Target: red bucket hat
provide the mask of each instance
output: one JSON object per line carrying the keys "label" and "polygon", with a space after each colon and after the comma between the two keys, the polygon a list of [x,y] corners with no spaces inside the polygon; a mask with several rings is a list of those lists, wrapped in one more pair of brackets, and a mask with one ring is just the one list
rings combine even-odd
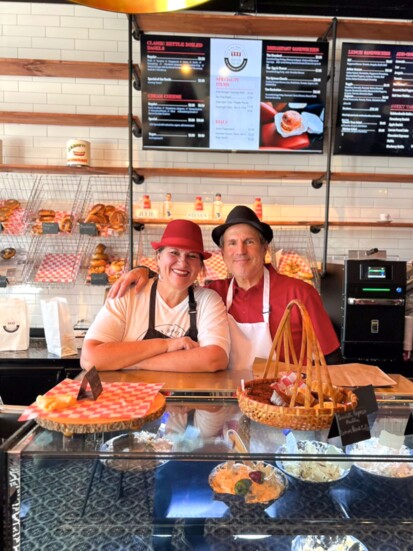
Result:
{"label": "red bucket hat", "polygon": [[178,219],[170,222],[165,229],[161,239],[159,242],[151,242],[152,247],[156,250],[162,247],[174,247],[187,250],[198,253],[205,260],[211,257],[211,253],[204,251],[202,232],[199,225],[189,220]]}

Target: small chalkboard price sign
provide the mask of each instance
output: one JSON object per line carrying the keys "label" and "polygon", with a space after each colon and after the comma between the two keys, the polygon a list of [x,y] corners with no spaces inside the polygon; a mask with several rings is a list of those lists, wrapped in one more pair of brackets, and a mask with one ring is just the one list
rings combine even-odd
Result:
{"label": "small chalkboard price sign", "polygon": [[59,226],[57,223],[53,222],[43,222],[42,225],[42,230],[43,234],[58,234],[59,232]]}
{"label": "small chalkboard price sign", "polygon": [[105,273],[101,273],[97,274],[93,273],[91,275],[91,284],[94,285],[107,285],[108,283],[108,275]]}
{"label": "small chalkboard price sign", "polygon": [[[81,400],[87,398],[97,399],[103,390],[102,384],[99,376],[98,372],[95,367],[93,367],[85,373],[83,377],[77,398],[77,400]],[[90,390],[88,392],[88,386]]]}
{"label": "small chalkboard price sign", "polygon": [[98,234],[97,229],[97,227],[95,223],[89,223],[81,222],[79,225],[80,234],[82,235],[86,235],[95,236]]}
{"label": "small chalkboard price sign", "polygon": [[8,283],[8,280],[6,276],[2,275],[0,275],[0,287],[7,287]]}
{"label": "small chalkboard price sign", "polygon": [[356,443],[361,441],[370,439],[371,435],[368,419],[368,414],[377,411],[378,407],[373,386],[370,385],[362,387],[357,387],[354,391],[358,398],[358,405],[356,409],[348,412],[340,413],[335,414],[329,433],[328,438],[333,438],[337,436],[341,436],[341,441],[343,446]]}

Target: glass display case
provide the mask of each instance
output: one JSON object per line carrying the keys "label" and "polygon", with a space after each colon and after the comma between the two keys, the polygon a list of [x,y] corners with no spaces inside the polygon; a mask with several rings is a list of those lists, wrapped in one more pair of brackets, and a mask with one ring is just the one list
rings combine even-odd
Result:
{"label": "glass display case", "polygon": [[328,440],[328,431],[302,432],[278,429],[252,421],[241,413],[234,398],[221,396],[189,397],[169,396],[163,417],[145,425],[141,431],[74,435],[70,437],[38,427],[33,421],[26,424],[25,432],[7,451],[7,478],[9,497],[6,513],[11,528],[6,537],[6,549],[32,551],[49,549],[82,550],[252,550],[302,551],[311,549],[389,551],[412,550],[413,544],[413,438],[404,434],[413,408],[409,401],[381,401],[379,411],[369,415],[370,439],[345,449],[338,437]]}

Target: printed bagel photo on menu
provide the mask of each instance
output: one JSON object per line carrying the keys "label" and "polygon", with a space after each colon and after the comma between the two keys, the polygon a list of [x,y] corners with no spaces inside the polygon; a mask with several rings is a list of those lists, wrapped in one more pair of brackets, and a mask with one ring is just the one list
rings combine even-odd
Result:
{"label": "printed bagel photo on menu", "polygon": [[255,39],[191,37],[185,36],[143,35],[141,39],[143,144],[143,149],[159,149],[261,152],[322,153],[323,147],[328,51],[328,42],[274,41]]}
{"label": "printed bagel photo on menu", "polygon": [[263,41],[262,62],[263,85],[261,91],[260,116],[260,149],[270,150],[318,152],[322,154],[324,129],[327,71],[328,43]]}

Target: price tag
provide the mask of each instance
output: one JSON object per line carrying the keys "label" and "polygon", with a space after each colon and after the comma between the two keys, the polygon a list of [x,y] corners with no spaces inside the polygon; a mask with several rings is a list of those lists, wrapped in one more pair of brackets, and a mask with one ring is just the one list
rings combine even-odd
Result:
{"label": "price tag", "polygon": [[209,219],[209,215],[204,211],[194,211],[189,213],[188,213],[187,217],[190,219],[197,220],[207,220]]}
{"label": "price tag", "polygon": [[105,273],[92,273],[91,276],[91,284],[94,285],[107,285],[108,283],[108,275]]}
{"label": "price tag", "polygon": [[0,288],[3,287],[7,287],[8,283],[8,280],[6,276],[0,275]]}
{"label": "price tag", "polygon": [[82,235],[88,235],[95,236],[98,234],[96,224],[92,223],[80,223],[80,228],[79,228],[81,236]]}
{"label": "price tag", "polygon": [[341,413],[336,413],[329,431],[328,439],[333,438],[339,435],[343,446],[370,439],[371,436],[370,431],[367,414],[366,410],[358,408],[352,411]]}
{"label": "price tag", "polygon": [[158,210],[152,209],[140,209],[135,212],[135,218],[144,219],[157,219],[158,217]]}
{"label": "price tag", "polygon": [[[103,391],[102,384],[98,372],[94,366],[88,371],[87,371],[83,377],[77,398],[77,400],[81,400],[87,398],[91,398],[95,401]],[[88,386],[91,389],[88,392]]]}
{"label": "price tag", "polygon": [[3,232],[3,228],[4,229],[2,224],[0,222],[0,233]]}
{"label": "price tag", "polygon": [[369,414],[378,411],[378,406],[373,385],[369,385],[355,388],[353,391],[358,397],[358,404],[357,409],[364,409],[368,415]]}
{"label": "price tag", "polygon": [[59,232],[59,228],[58,223],[52,222],[43,222],[42,225],[42,230],[43,234],[58,234]]}

